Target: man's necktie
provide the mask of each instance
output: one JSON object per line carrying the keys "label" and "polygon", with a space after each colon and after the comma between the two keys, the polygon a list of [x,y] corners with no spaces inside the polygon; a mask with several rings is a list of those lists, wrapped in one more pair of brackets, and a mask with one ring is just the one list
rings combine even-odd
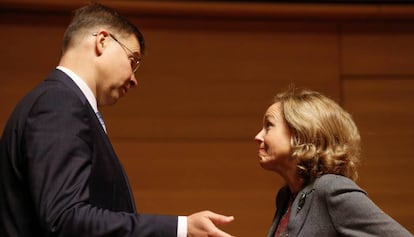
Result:
{"label": "man's necktie", "polygon": [[97,112],[96,113],[97,117],[99,120],[105,132],[106,132],[106,128],[104,120],[102,115],[99,111]]}

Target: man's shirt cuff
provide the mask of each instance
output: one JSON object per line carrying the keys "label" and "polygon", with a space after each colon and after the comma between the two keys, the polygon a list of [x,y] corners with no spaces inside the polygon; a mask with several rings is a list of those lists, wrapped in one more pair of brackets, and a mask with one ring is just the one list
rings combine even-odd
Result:
{"label": "man's shirt cuff", "polygon": [[185,216],[178,216],[177,234],[177,237],[187,237],[187,217]]}

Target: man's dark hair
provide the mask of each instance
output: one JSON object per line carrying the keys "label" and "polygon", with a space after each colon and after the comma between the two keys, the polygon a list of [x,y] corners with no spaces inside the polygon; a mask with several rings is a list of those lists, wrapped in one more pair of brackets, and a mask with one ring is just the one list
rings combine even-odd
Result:
{"label": "man's dark hair", "polygon": [[75,36],[80,34],[80,36],[94,33],[89,31],[93,30],[92,29],[100,26],[103,27],[107,27],[111,30],[116,34],[121,34],[125,35],[134,34],[139,42],[141,53],[144,53],[145,47],[144,39],[142,34],[137,27],[133,24],[125,17],[120,14],[115,10],[98,3],[91,3],[88,5],[75,10],[73,18],[71,22],[67,28],[63,39],[62,52],[65,52],[70,45],[75,43]]}

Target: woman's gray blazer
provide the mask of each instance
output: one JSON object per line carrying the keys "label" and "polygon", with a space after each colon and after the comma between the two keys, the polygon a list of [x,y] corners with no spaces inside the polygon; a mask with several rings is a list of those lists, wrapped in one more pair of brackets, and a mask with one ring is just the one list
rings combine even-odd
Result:
{"label": "woman's gray blazer", "polygon": [[[308,185],[300,191],[293,202],[287,230],[288,236],[313,237],[348,236],[362,237],[366,236],[397,237],[413,236],[406,229],[385,213],[368,198],[367,193],[358,186],[351,180],[342,176],[329,174],[324,175]],[[284,186],[278,193],[276,200],[277,208],[273,222],[267,237],[273,237],[276,228],[285,210],[291,193],[288,187]]]}

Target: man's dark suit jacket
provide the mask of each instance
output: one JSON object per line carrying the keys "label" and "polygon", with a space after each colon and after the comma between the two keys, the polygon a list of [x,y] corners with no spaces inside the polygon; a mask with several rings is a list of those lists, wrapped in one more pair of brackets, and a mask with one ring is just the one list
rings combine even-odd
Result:
{"label": "man's dark suit jacket", "polygon": [[[413,237],[407,230],[385,213],[369,199],[364,191],[351,180],[345,177],[337,175],[327,174],[315,180],[300,191],[293,202],[289,222],[287,228],[288,236],[301,237],[330,237],[343,236],[366,237]],[[278,193],[276,200],[277,209],[274,220],[267,237],[273,237],[278,224],[283,215],[289,200],[291,193],[288,187],[284,186]]]}
{"label": "man's dark suit jacket", "polygon": [[56,69],[49,75],[47,79],[31,92],[17,105],[5,127],[0,143],[0,237],[51,236],[84,237],[103,236],[133,236],[176,237],[177,223],[177,216],[144,215],[136,213],[133,198],[126,175],[116,155],[108,138],[88,101],[76,84],[64,73]]}

